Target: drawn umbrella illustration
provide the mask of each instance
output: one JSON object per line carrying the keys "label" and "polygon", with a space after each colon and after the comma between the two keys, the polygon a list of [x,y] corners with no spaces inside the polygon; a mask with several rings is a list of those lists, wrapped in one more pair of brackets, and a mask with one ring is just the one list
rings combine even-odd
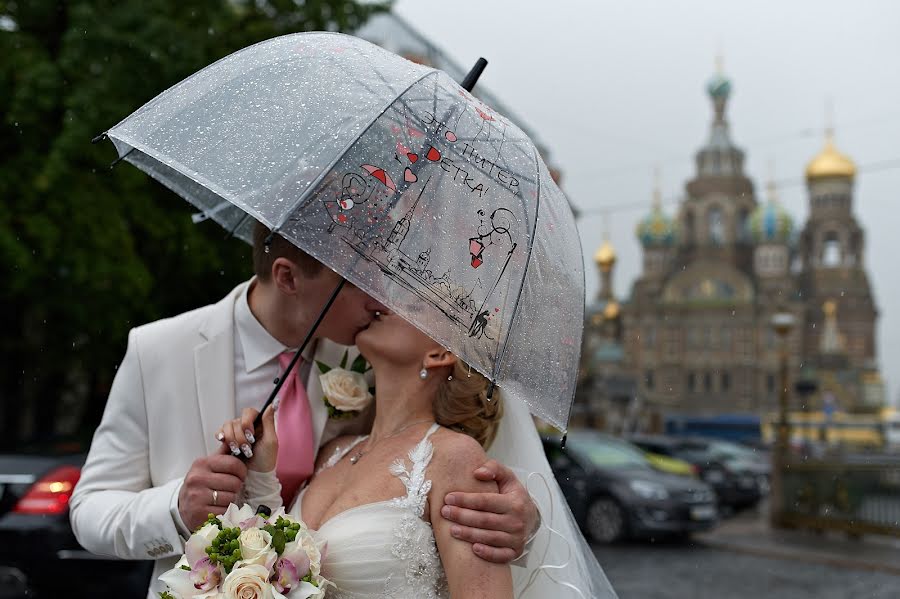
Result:
{"label": "drawn umbrella illustration", "polygon": [[197,207],[196,221],[213,219],[238,238],[250,241],[257,221],[301,248],[445,345],[502,389],[504,395],[528,402],[532,412],[562,429],[566,427],[575,387],[581,340],[584,288],[581,247],[568,201],[551,178],[535,146],[520,129],[440,71],[413,63],[355,37],[326,33],[302,33],[280,37],[245,48],[205,68],[167,90],[106,132],[122,160],[132,163]]}

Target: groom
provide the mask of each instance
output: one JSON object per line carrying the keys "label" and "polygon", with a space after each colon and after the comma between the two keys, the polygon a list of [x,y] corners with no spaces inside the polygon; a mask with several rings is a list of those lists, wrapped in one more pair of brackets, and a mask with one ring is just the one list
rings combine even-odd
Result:
{"label": "groom", "polygon": [[[259,225],[255,233],[253,260],[256,277],[239,285],[218,303],[131,330],[126,354],[117,372],[102,419],[71,501],[71,523],[78,541],[89,551],[132,559],[157,559],[148,596],[154,598],[161,589],[156,577],[173,566],[189,534],[212,513],[220,514],[237,496],[247,471],[243,461],[224,451],[214,435],[223,422],[240,414],[244,407],[260,407],[269,394],[287,350],[298,347],[339,280],[336,274],[276,234],[267,252],[262,244],[269,232]],[[528,532],[537,527],[538,513],[514,473],[492,459],[472,474],[478,478],[497,480],[499,494],[449,493],[441,514],[455,523],[453,535],[472,543],[475,554],[490,561],[509,562],[522,554]],[[314,451],[336,435],[364,432],[371,422],[364,413],[349,420],[330,420],[314,361],[337,366],[345,348],[336,344],[352,345],[357,332],[367,327],[382,305],[348,283],[317,330],[315,342],[305,350],[298,369],[309,403],[304,429],[312,435]]]}

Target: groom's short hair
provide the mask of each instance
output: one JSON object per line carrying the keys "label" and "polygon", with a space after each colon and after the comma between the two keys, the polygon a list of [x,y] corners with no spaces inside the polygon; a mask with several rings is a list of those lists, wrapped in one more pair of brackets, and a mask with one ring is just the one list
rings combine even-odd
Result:
{"label": "groom's short hair", "polygon": [[[320,273],[324,265],[279,234],[270,235],[270,230],[264,225],[258,222],[254,226],[253,239],[253,266],[255,274],[260,280],[267,281],[271,279],[272,265],[277,258],[284,257],[295,263],[306,276],[313,277]],[[268,251],[265,250],[268,244]]]}

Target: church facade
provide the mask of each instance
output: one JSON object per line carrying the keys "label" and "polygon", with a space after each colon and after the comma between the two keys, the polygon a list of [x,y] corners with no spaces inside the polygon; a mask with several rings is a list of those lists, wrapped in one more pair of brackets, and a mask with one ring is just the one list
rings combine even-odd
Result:
{"label": "church facade", "polygon": [[[627,301],[617,302],[610,282],[616,254],[607,239],[594,257],[602,279],[598,296],[587,306],[580,386],[572,423],[611,429],[631,428],[660,429],[662,420],[670,416],[765,415],[776,410],[779,390],[779,339],[771,325],[774,314],[789,312],[796,323],[787,336],[792,410],[820,410],[827,401],[846,412],[874,412],[884,406],[884,392],[877,366],[875,333],[878,314],[865,268],[865,236],[853,213],[855,168],[851,159],[837,151],[829,130],[823,150],[811,160],[805,172],[810,216],[800,232],[779,202],[771,182],[763,199],[758,197],[753,183],[744,171],[744,152],[732,142],[726,115],[731,83],[720,72],[706,86],[714,109],[709,139],[696,154],[696,171],[675,214],[669,215],[661,204],[658,183],[651,211],[636,227],[643,250],[643,266]],[[815,392],[798,399],[793,388],[799,379],[815,379]]]}

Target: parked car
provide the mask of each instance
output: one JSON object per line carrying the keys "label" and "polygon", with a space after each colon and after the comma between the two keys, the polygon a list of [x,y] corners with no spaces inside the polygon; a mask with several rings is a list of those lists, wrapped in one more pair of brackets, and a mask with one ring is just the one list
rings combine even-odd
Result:
{"label": "parked car", "polygon": [[550,464],[576,519],[586,534],[598,542],[609,543],[628,537],[632,538],[683,535],[712,528],[718,518],[714,491],[706,484],[692,478],[664,473],[654,469],[642,451],[623,440],[592,431],[570,431],[565,449],[561,448],[559,440],[544,438],[544,447]]}
{"label": "parked car", "polygon": [[151,562],[134,562],[101,557],[87,552],[76,541],[70,525],[68,503],[85,459],[85,454],[44,455],[0,455],[0,597],[107,597],[110,589],[116,589],[115,597],[145,597],[152,566]]}
{"label": "parked car", "polygon": [[698,477],[699,469],[692,464],[683,460],[651,452],[645,451],[644,453],[651,465],[658,470],[672,474],[683,476]]}
{"label": "parked car", "polygon": [[712,486],[716,493],[720,508],[725,512],[755,506],[768,488],[768,480],[763,484],[763,478],[767,476],[763,470],[764,466],[731,455],[727,452],[716,450],[728,443],[709,439],[656,435],[632,435],[627,439],[644,450],[684,460],[696,466],[700,478]]}

